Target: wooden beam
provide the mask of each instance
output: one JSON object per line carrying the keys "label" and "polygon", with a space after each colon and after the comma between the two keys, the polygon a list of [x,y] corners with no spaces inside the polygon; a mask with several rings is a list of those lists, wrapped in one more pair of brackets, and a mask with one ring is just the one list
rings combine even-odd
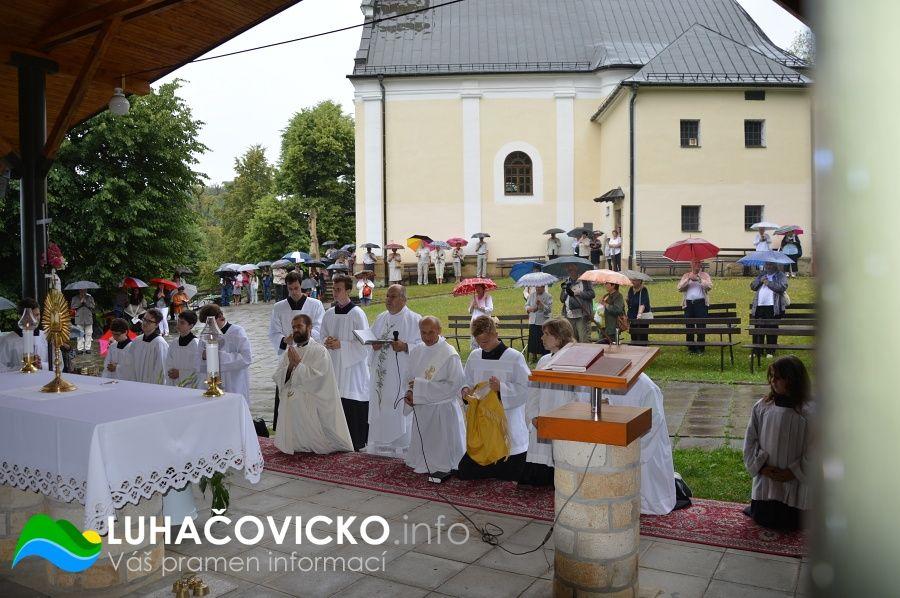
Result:
{"label": "wooden beam", "polygon": [[122,16],[116,16],[104,23],[84,61],[82,68],[71,89],[59,113],[43,149],[43,155],[49,159],[53,159],[57,153],[60,143],[68,130],[80,105],[94,78],[101,61],[122,21]]}
{"label": "wooden beam", "polygon": [[98,6],[55,21],[37,36],[30,45],[35,48],[46,50],[54,46],[77,39],[98,30],[104,22],[118,16],[125,20],[150,13],[163,8],[179,3],[184,0],[112,0]]}

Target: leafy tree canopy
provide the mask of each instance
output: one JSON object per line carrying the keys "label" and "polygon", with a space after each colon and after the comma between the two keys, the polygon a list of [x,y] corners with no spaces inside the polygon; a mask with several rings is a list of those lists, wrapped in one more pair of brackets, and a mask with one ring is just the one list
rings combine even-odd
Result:
{"label": "leafy tree canopy", "polygon": [[260,145],[252,145],[242,156],[235,159],[236,178],[230,183],[226,184],[221,217],[223,231],[229,238],[240,239],[246,230],[247,224],[251,219],[258,204],[264,197],[272,192],[274,187],[274,167],[267,161],[264,148]]}

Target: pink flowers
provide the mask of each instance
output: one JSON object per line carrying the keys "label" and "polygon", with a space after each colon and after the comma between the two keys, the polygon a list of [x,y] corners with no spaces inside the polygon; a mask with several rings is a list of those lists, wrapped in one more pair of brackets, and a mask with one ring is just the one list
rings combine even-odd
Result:
{"label": "pink flowers", "polygon": [[40,263],[42,267],[47,266],[55,270],[62,270],[67,266],[67,262],[57,244],[50,242],[47,252],[41,255]]}

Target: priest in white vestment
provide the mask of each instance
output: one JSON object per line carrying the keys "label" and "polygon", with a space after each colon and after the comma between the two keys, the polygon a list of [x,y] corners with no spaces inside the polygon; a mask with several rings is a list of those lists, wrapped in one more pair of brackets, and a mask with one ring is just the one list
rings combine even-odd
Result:
{"label": "priest in white vestment", "polygon": [[341,400],[355,451],[360,451],[367,445],[368,429],[369,386],[370,382],[368,363],[369,351],[367,346],[360,343],[353,333],[354,330],[369,330],[368,320],[362,309],[352,303],[349,293],[354,281],[349,276],[341,274],[333,278],[333,290],[335,301],[335,306],[326,311],[322,324],[321,333],[325,347],[329,350]]}
{"label": "priest in white vestment", "polygon": [[[207,318],[211,316],[215,318],[216,323],[223,334],[218,345],[220,377],[222,382],[221,386],[227,392],[242,394],[249,407],[249,368],[252,362],[251,344],[244,330],[241,326],[227,322],[219,306],[214,304],[210,304],[203,307],[198,314],[199,320],[205,323]],[[207,379],[205,343],[201,338],[199,343],[197,369],[199,388],[203,388]]]}
{"label": "priest in white vestment", "polygon": [[[554,482],[554,464],[552,446],[552,441],[538,438],[534,419],[572,402],[590,403],[590,392],[585,387],[544,383],[530,382],[528,400],[525,407],[525,416],[529,431],[529,442],[526,461],[519,483],[524,485],[543,486],[552,486]],[[551,353],[543,355],[537,364],[536,369],[544,369],[553,356],[562,348],[574,342],[574,330],[570,322],[561,316],[547,321],[541,326],[543,347]]]}
{"label": "priest in white vestment", "polygon": [[455,470],[466,452],[466,427],[460,399],[460,389],[465,385],[465,376],[459,355],[441,334],[441,323],[437,318],[429,316],[422,319],[419,325],[422,343],[410,351],[408,371],[408,390],[405,396],[404,413],[413,415],[413,440],[407,453],[406,464],[417,473],[449,472]]}
{"label": "priest in white vestment", "polygon": [[402,401],[406,388],[408,362],[413,348],[421,344],[419,325],[421,316],[407,308],[406,288],[396,283],[388,288],[385,301],[387,309],[377,317],[371,329],[375,337],[386,341],[373,345],[368,357],[371,382],[369,396],[368,422],[369,426],[367,452],[391,456],[403,456],[410,444],[411,416],[404,409]]}
{"label": "priest in white vestment", "polygon": [[508,458],[489,465],[479,465],[467,453],[460,462],[458,474],[461,479],[473,479],[496,478],[511,481],[518,481],[525,463],[529,437],[525,419],[525,406],[528,396],[528,379],[530,371],[521,352],[507,348],[500,339],[494,321],[488,316],[480,316],[472,321],[471,332],[479,348],[472,351],[465,364],[465,386],[461,391],[461,396],[467,396],[479,382],[488,382],[491,389],[497,392],[506,415],[509,450]]}
{"label": "priest in white vestment", "polygon": [[132,342],[128,334],[130,327],[127,320],[120,318],[114,318],[110,324],[110,330],[112,337],[107,349],[107,353],[104,360],[103,372],[100,377],[111,379],[120,379],[121,374],[128,368],[127,361],[130,354],[128,350]]}
{"label": "priest in white vestment", "polygon": [[119,379],[152,384],[165,384],[165,365],[168,352],[168,344],[161,334],[159,325],[163,318],[162,312],[155,308],[151,308],[144,313],[141,320],[141,326],[143,333],[134,340],[129,350],[129,357],[126,367],[118,369]]}
{"label": "priest in white vestment", "polygon": [[[284,278],[288,297],[274,304],[269,326],[268,337],[273,348],[278,356],[282,355],[292,341],[292,318],[301,313],[308,315],[312,322],[311,338],[321,342],[320,330],[325,310],[322,304],[318,299],[308,296],[302,288],[302,274],[296,271],[288,273]],[[275,405],[273,416],[273,429],[277,431],[278,412],[280,404],[280,397],[276,387]]]}
{"label": "priest in white vestment", "polygon": [[336,380],[327,348],[310,338],[312,323],[308,315],[299,314],[294,317],[292,325],[292,342],[282,356],[273,377],[281,397],[282,421],[275,433],[274,445],[283,453],[310,452],[325,454],[341,451],[353,451],[353,444],[342,408]]}
{"label": "priest in white vestment", "polygon": [[665,416],[662,391],[647,375],[642,373],[632,387],[627,392],[603,391],[610,405],[648,408],[652,410],[651,430],[641,438],[641,514],[664,515],[672,511],[676,501],[673,456]]}
{"label": "priest in white vestment", "polygon": [[197,322],[197,314],[190,310],[184,310],[177,316],[176,327],[179,337],[169,342],[169,349],[166,362],[166,381],[168,385],[186,388],[198,388],[197,361],[199,350],[199,342],[192,331]]}

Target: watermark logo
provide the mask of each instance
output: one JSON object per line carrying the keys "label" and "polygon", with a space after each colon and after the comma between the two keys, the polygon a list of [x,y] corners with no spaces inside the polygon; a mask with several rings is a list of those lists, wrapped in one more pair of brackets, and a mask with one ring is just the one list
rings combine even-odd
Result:
{"label": "watermark logo", "polygon": [[50,562],[61,570],[72,573],[81,572],[89,568],[97,561],[101,551],[101,538],[95,530],[79,531],[72,523],[63,519],[55,520],[44,514],[36,514],[27,521],[17,543],[12,564],[12,569],[23,559],[30,556],[38,556]]}

